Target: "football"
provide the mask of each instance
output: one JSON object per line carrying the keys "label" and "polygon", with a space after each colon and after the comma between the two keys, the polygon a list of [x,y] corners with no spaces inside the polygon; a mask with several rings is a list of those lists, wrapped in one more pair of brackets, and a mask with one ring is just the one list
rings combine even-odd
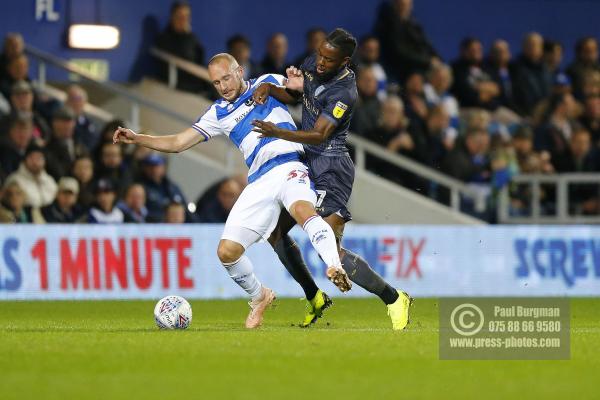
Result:
{"label": "football", "polygon": [[157,302],[154,311],[155,322],[160,329],[184,329],[188,328],[192,320],[192,310],[190,304],[182,297],[174,295],[170,295],[163,298]]}

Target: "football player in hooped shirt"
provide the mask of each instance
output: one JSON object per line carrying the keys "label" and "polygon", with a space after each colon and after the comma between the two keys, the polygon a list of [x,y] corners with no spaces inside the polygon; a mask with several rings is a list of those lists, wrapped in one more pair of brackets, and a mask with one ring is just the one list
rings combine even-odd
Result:
{"label": "football player in hooped shirt", "polygon": [[[253,271],[252,261],[245,255],[245,250],[257,241],[268,240],[277,224],[282,207],[288,212],[307,234],[315,249],[327,265],[328,276],[337,277],[344,276],[345,272],[341,266],[334,233],[331,228],[315,211],[316,196],[312,188],[306,165],[301,161],[304,151],[302,145],[283,140],[259,138],[259,134],[254,131],[251,121],[258,119],[272,122],[277,126],[295,130],[295,125],[285,105],[273,98],[257,106],[252,99],[252,93],[261,82],[283,83],[284,76],[267,74],[250,81],[243,81],[243,69],[231,55],[224,53],[215,56],[208,62],[208,70],[214,86],[222,98],[217,101],[189,128],[176,134],[160,136],[138,134],[129,129],[118,127],[113,136],[113,142],[132,143],[165,152],[180,152],[216,136],[225,135],[240,149],[249,168],[248,184],[241,194],[228,216],[217,251],[218,257],[230,276],[251,298],[250,305],[251,309],[246,321],[246,328],[255,328],[261,325],[265,310],[275,298],[274,292],[260,283]],[[315,320],[330,303],[326,295],[319,290],[320,297]],[[294,278],[312,282],[310,274],[305,270],[293,274]],[[350,289],[342,286],[341,290]]]}
{"label": "football player in hooped shirt", "polygon": [[[354,166],[346,147],[346,139],[357,96],[355,76],[348,66],[356,46],[356,39],[345,30],[338,28],[328,35],[315,54],[307,58],[299,69],[292,67],[287,69],[288,80],[282,85],[263,83],[254,91],[253,98],[259,104],[265,103],[270,96],[288,104],[297,103],[302,96],[302,130],[285,129],[267,121],[253,121],[256,130],[264,137],[274,137],[303,144],[310,175],[318,195],[317,211],[331,226],[336,235],[343,268],[353,282],[380,297],[386,305],[395,330],[405,329],[409,320],[409,310],[412,299],[404,292],[395,289],[383,280],[368,264],[363,258],[341,247],[344,225],[352,218],[346,206],[351,193],[354,177]],[[284,235],[289,225],[274,231],[282,234],[281,240],[290,240]],[[290,253],[296,251],[292,243],[286,246]],[[298,256],[289,258],[298,261]]]}

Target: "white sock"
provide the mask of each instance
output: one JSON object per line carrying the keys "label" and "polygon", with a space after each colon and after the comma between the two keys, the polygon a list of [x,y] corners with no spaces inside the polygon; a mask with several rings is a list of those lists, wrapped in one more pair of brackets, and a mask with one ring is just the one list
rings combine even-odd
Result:
{"label": "white sock", "polygon": [[253,266],[250,260],[246,255],[242,255],[238,260],[232,263],[223,263],[223,265],[227,270],[230,277],[242,288],[250,295],[253,300],[260,298],[262,291],[262,285],[253,272]]}
{"label": "white sock", "polygon": [[304,223],[303,228],[307,234],[313,246],[327,266],[334,266],[341,267],[341,262],[339,258],[335,236],[333,230],[320,216],[316,215],[311,217]]}

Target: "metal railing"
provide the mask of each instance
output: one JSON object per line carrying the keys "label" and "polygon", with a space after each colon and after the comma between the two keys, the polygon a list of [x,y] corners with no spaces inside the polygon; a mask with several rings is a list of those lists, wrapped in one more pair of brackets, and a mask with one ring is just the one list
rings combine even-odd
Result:
{"label": "metal railing", "polygon": [[[600,193],[600,174],[590,173],[566,173],[552,175],[530,174],[518,175],[512,178],[511,185],[527,185],[531,193],[527,210],[528,215],[512,215],[511,204],[510,187],[504,187],[499,195],[497,213],[499,223],[512,223],[517,224],[528,223],[545,224],[600,223],[600,215],[573,215],[569,213],[570,207],[569,189],[571,185],[594,184],[598,186],[598,193]],[[555,210],[553,214],[542,213],[542,185],[550,186],[555,188],[556,198],[554,202],[550,202]]]}
{"label": "metal railing", "polygon": [[474,200],[478,209],[485,208],[486,198],[478,191],[474,190],[470,187],[462,182],[456,179],[401,155],[396,154],[389,151],[385,148],[366,139],[353,135],[348,135],[348,143],[355,148],[355,164],[357,169],[366,170],[366,162],[367,154],[372,155],[395,166],[403,169],[432,182],[448,190],[450,194],[450,207],[455,210],[460,210],[461,197],[463,196]]}
{"label": "metal railing", "polygon": [[[366,156],[369,154],[435,183],[449,191],[450,195],[450,207],[456,211],[460,211],[461,196],[472,198],[479,207],[484,209],[486,200],[479,191],[474,190],[460,181],[421,164],[401,155],[392,153],[383,147],[355,135],[349,135],[348,143],[356,149],[356,167],[361,170],[366,170]],[[177,81],[177,67],[210,83],[207,69],[203,67],[156,48],[152,48],[149,53],[169,65],[169,87],[175,88]],[[297,108],[289,108],[295,120],[301,120],[301,110]]]}
{"label": "metal railing", "polygon": [[178,69],[183,70],[208,82],[211,82],[207,68],[179,57],[154,47],[150,49],[150,54],[168,64],[168,86],[172,89],[176,89],[178,80]]}
{"label": "metal railing", "polygon": [[63,60],[48,53],[28,45],[25,50],[27,54],[37,60],[38,66],[38,76],[37,83],[42,90],[46,86],[47,80],[47,66],[50,65],[71,73],[86,81],[91,83],[125,99],[131,101],[131,108],[129,118],[130,127],[135,130],[140,129],[140,106],[147,107],[183,123],[190,124],[190,120],[185,116],[167,108],[156,102],[148,100],[131,92],[131,91],[121,85],[111,82],[104,82],[97,79],[74,64]]}

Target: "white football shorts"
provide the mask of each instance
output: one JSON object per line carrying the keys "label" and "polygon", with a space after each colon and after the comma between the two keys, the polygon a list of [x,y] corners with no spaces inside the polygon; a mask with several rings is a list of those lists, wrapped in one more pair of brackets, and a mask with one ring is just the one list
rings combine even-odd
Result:
{"label": "white football shorts", "polygon": [[276,227],[282,208],[289,209],[294,202],[302,200],[310,202],[314,206],[317,200],[315,191],[311,187],[307,166],[300,162],[288,162],[274,168],[254,182],[247,185],[236,202],[227,219],[222,238],[240,243],[246,249],[256,241],[266,241]]}

